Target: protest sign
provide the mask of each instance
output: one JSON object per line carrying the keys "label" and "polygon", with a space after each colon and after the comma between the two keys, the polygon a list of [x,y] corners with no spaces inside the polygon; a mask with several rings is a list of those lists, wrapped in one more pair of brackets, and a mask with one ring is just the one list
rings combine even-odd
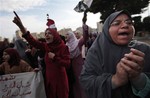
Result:
{"label": "protest sign", "polygon": [[1,75],[0,78],[0,98],[46,98],[45,90],[44,86],[44,82],[43,77],[41,71],[37,72],[29,72],[13,74]]}

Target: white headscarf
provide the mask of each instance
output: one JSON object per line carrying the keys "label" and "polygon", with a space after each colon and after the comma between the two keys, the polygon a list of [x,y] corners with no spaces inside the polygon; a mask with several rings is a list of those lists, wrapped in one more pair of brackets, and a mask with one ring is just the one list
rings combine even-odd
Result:
{"label": "white headscarf", "polygon": [[72,31],[68,31],[69,37],[67,42],[66,43],[66,44],[69,48],[70,53],[71,52],[75,50],[78,45],[79,40],[77,39],[75,35]]}
{"label": "white headscarf", "polygon": [[79,48],[77,49],[79,41],[76,37],[74,33],[72,31],[68,31],[69,36],[67,41],[66,44],[69,48],[70,56],[72,58],[76,57],[80,54],[82,53],[80,51]]}

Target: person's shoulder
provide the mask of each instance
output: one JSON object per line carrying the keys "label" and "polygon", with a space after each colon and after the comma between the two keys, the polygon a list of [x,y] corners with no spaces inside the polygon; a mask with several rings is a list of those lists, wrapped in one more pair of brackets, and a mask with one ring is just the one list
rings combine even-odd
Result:
{"label": "person's shoulder", "polygon": [[150,44],[149,44],[146,42],[141,41],[137,41],[135,48],[136,48],[142,51],[148,53],[146,52],[150,52]]}
{"label": "person's shoulder", "polygon": [[20,61],[20,65],[25,66],[29,66],[29,65],[25,60],[21,59]]}
{"label": "person's shoulder", "polygon": [[0,64],[0,69],[4,69],[9,67],[9,64],[6,62],[2,62],[4,63]]}
{"label": "person's shoulder", "polygon": [[8,62],[2,62],[4,63],[0,64],[0,66],[8,65]]}

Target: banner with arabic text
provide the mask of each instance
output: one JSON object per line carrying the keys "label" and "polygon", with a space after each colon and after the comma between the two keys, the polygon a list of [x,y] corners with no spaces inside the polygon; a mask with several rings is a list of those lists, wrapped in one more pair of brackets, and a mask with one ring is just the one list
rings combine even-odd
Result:
{"label": "banner with arabic text", "polygon": [[3,75],[0,76],[0,98],[46,98],[45,90],[44,85],[43,77],[41,71],[37,72],[29,72],[13,74]]}

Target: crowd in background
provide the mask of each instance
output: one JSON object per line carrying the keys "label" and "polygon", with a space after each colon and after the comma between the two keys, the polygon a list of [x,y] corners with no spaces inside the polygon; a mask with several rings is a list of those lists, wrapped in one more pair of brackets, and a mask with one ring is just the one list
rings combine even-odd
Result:
{"label": "crowd in background", "polygon": [[83,23],[82,28],[82,33],[78,31],[67,31],[64,36],[59,35],[54,21],[48,18],[47,27],[44,33],[45,38],[38,39],[34,38],[30,33],[24,26],[21,20],[18,15],[15,16],[13,21],[20,29],[22,33],[22,37],[17,37],[10,43],[7,38],[0,42],[0,74],[2,75],[12,73],[16,73],[34,71],[40,70],[43,73],[45,89],[47,98],[140,98],[149,98],[150,94],[149,92],[150,90],[150,69],[149,65],[150,53],[150,45],[134,40],[135,30],[133,24],[132,18],[128,11],[122,10],[113,13],[108,17],[104,23],[102,33],[95,33],[89,32],[89,26]]}
{"label": "crowd in background", "polygon": [[[69,68],[65,68],[67,74],[68,82],[66,82],[69,86],[69,91],[68,98],[87,98],[79,82],[79,77],[82,69],[86,54],[91,45],[95,39],[98,33],[93,33],[88,31],[89,27],[87,25],[83,25],[83,32],[76,30],[78,31],[70,31],[66,32],[64,36],[60,35],[60,37],[66,45],[68,47],[69,53],[70,62],[69,64]],[[41,49],[39,49],[33,45],[29,42],[25,40],[22,36],[18,34],[18,31],[16,31],[16,36],[11,43],[6,37],[3,41],[0,42],[0,63],[2,66],[4,62],[7,62],[4,59],[4,54],[5,50],[10,49],[15,49],[12,51],[16,51],[16,53],[21,60],[29,65],[31,65],[30,66],[32,70],[27,70],[29,71],[33,71],[33,69],[38,68],[39,68],[40,71],[42,71],[44,79],[44,83],[46,84],[46,81],[51,81],[46,79],[46,67],[47,69],[45,62],[44,57],[46,53]],[[6,72],[0,67],[0,74],[2,75],[7,74],[9,73],[4,73]],[[46,42],[45,38],[39,38],[35,40],[37,40],[41,42]],[[56,98],[47,94],[48,98],[51,97]],[[27,72],[25,71],[21,70],[18,72]],[[15,71],[11,73],[19,73]],[[14,53],[12,56],[11,58],[13,58]],[[9,68],[8,72],[11,70]],[[46,91],[48,91],[46,86]],[[52,77],[56,77],[58,76],[54,76]],[[64,95],[59,94],[62,96],[63,96]],[[57,31],[56,27],[55,30]],[[63,97],[65,98],[67,98],[67,97]],[[12,65],[15,66],[17,65]],[[9,53],[8,55],[10,55]],[[65,55],[64,53],[63,55]],[[14,59],[16,59],[15,57]],[[61,48],[60,49],[61,51]],[[60,84],[61,86],[61,83]]]}

